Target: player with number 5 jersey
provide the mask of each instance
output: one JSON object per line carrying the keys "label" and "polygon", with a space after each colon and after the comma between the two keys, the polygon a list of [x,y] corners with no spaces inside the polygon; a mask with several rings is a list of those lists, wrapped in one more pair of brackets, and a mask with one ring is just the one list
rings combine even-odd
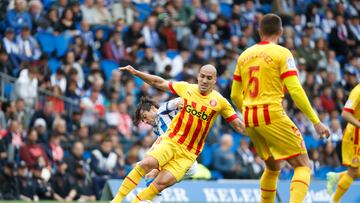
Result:
{"label": "player with number 5 jersey", "polygon": [[282,106],[282,101],[284,97],[284,88],[288,90],[292,98],[300,110],[306,114],[313,124],[318,134],[329,136],[329,130],[320,121],[318,117],[313,110],[307,97],[297,77],[297,71],[295,61],[290,51],[284,47],[277,44],[277,42],[282,33],[282,25],[280,17],[274,14],[267,14],[261,19],[259,31],[261,42],[248,48],[239,56],[233,79],[231,97],[236,106],[242,111],[247,133],[250,137],[259,155],[266,163],[266,168],[260,180],[262,202],[274,202],[277,182],[281,167],[281,160],[287,160],[294,168],[294,174],[290,188],[290,203],[302,202],[306,195],[310,179],[310,163],[302,136],[298,129],[287,115]]}

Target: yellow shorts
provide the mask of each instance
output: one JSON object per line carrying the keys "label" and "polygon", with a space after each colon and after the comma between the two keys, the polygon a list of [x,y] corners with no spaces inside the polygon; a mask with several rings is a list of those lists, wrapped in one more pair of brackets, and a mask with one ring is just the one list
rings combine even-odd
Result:
{"label": "yellow shorts", "polygon": [[183,146],[177,143],[166,137],[159,137],[159,138],[147,154],[147,155],[155,158],[159,163],[160,168],[168,171],[175,177],[177,181],[180,181],[193,164],[196,159],[196,155],[191,153]]}
{"label": "yellow shorts", "polygon": [[348,125],[345,130],[343,137],[342,146],[342,153],[343,165],[357,168],[360,167],[360,136],[360,129],[355,127],[351,125]]}
{"label": "yellow shorts", "polygon": [[298,155],[307,153],[306,147],[302,136],[300,132],[293,122],[286,116],[285,116],[271,122],[271,124],[254,127],[250,127],[246,128],[247,133],[250,137],[254,145],[257,152],[262,159],[265,160],[272,156],[276,160],[282,160],[294,157]]}

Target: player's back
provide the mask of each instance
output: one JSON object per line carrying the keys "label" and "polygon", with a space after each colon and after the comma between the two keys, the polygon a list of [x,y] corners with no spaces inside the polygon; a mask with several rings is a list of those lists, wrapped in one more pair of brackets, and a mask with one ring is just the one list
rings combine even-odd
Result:
{"label": "player's back", "polygon": [[[254,125],[255,126],[262,123],[267,123],[270,116],[274,119],[284,114],[282,106],[282,102],[284,95],[284,84],[283,80],[285,77],[297,74],[295,63],[290,51],[282,46],[266,42],[262,42],[249,48],[239,56],[238,63],[235,74],[241,77],[241,83],[244,91],[243,94],[243,111],[246,117],[250,114],[251,118],[256,116],[255,120],[251,119],[255,122],[249,124],[250,126]],[[261,116],[257,114],[262,114]]]}

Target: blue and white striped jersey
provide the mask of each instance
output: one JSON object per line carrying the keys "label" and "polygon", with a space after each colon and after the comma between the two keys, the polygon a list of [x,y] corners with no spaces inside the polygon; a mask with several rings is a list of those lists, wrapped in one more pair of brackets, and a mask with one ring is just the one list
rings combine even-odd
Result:
{"label": "blue and white striped jersey", "polygon": [[154,133],[158,136],[159,136],[165,133],[169,126],[172,120],[176,115],[178,112],[178,105],[180,101],[181,103],[181,98],[179,97],[180,98],[176,98],[164,103],[160,106],[157,112],[157,115],[155,119],[155,125],[153,129]]}

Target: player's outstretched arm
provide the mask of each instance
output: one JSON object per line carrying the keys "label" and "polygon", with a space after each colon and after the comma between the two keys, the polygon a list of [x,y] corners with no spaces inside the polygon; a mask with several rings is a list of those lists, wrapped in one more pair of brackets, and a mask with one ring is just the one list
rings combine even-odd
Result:
{"label": "player's outstretched arm", "polygon": [[127,71],[131,74],[140,78],[150,85],[164,91],[170,92],[171,90],[169,86],[169,81],[166,80],[158,76],[153,75],[142,72],[135,69],[130,65],[128,65],[124,67],[119,67],[118,70],[123,71]]}
{"label": "player's outstretched arm", "polygon": [[309,100],[298,79],[297,76],[289,76],[284,79],[284,82],[293,100],[299,109],[310,119],[313,124],[316,131],[320,136],[321,138],[325,136],[327,139],[330,135],[330,132],[328,128],[322,123],[321,124],[320,120],[313,110],[310,104]]}
{"label": "player's outstretched arm", "polygon": [[243,95],[243,92],[242,87],[240,81],[238,81],[234,79],[232,84],[231,93],[231,99],[232,101],[238,109],[242,112]]}
{"label": "player's outstretched arm", "polygon": [[245,135],[246,133],[246,129],[244,123],[238,118],[235,119],[229,123],[232,127],[236,131],[240,133]]}
{"label": "player's outstretched arm", "polygon": [[342,116],[345,120],[358,128],[360,128],[360,121],[356,119],[354,115],[351,112],[343,110],[341,116],[342,114]]}

